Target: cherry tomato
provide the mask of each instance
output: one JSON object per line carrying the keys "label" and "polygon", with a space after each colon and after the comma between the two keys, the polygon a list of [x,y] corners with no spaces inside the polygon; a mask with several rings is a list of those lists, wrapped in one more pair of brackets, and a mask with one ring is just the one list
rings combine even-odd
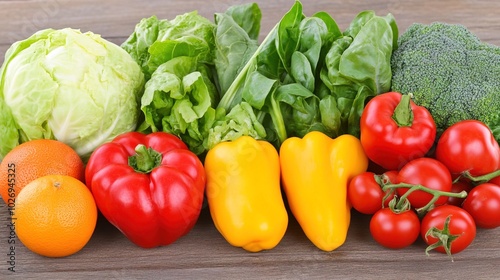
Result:
{"label": "cherry tomato", "polygon": [[[451,192],[455,193],[459,193],[463,191],[469,192],[472,188],[473,187],[471,183],[460,180],[458,181],[453,183],[452,185]],[[447,204],[453,205],[461,207],[463,202],[466,198],[453,197],[449,196],[448,199]]]}
{"label": "cherry tomato", "polygon": [[408,246],[414,243],[420,234],[420,221],[416,213],[412,210],[408,210],[397,213],[389,208],[382,208],[373,215],[370,221],[370,233],[376,242],[385,247],[393,249],[400,249]]}
{"label": "cherry tomato", "polygon": [[[381,177],[372,172],[364,172],[352,178],[348,186],[347,195],[352,207],[359,212],[365,214],[373,214],[377,211],[382,208],[382,201],[386,194],[382,191],[382,187],[377,180],[384,180],[382,176],[386,176],[386,180],[393,182],[395,182],[397,172],[390,172],[392,171],[384,173]],[[394,193],[390,193],[384,202],[384,206],[387,207],[390,200],[394,197]]]}
{"label": "cherry tomato", "polygon": [[394,170],[391,170],[384,172],[383,175],[386,175],[388,180],[392,183],[397,183],[397,179],[398,171]]}
{"label": "cherry tomato", "polygon": [[423,218],[421,222],[421,235],[424,240],[429,246],[426,251],[433,249],[442,253],[454,254],[462,251],[468,247],[473,241],[476,235],[476,226],[473,217],[465,210],[457,206],[451,205],[442,205],[434,208],[427,213]]}
{"label": "cherry tomato", "polygon": [[[450,192],[452,187],[452,179],[450,173],[444,164],[432,158],[423,157],[425,158],[421,158],[415,159],[407,163],[398,173],[398,182],[402,183],[406,183],[414,185],[422,185],[428,188],[441,191]],[[415,190],[407,197],[412,207],[417,208],[423,207],[429,203],[433,197],[433,195],[421,190]],[[444,204],[448,201],[448,197],[444,196],[440,196],[434,205],[439,205]],[[400,197],[407,192],[410,188],[398,188],[397,192]]]}
{"label": "cherry tomato", "polygon": [[500,186],[489,183],[483,183],[473,188],[469,193],[463,203],[462,208],[471,214],[478,227],[485,228],[495,228],[500,226]]}
{"label": "cherry tomato", "polygon": [[436,148],[436,159],[440,161],[449,169],[454,177],[468,170],[472,176],[484,175],[493,172],[499,167],[500,161],[500,148],[488,126],[479,121],[471,120],[464,120],[456,123],[445,130],[438,141]]}

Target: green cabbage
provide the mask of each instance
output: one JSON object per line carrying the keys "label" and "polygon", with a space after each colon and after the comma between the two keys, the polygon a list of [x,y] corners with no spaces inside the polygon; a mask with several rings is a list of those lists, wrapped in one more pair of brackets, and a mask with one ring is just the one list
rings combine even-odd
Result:
{"label": "green cabbage", "polygon": [[41,30],[25,40],[14,43],[6,53],[4,62],[0,70],[0,160],[13,148],[20,143],[41,138],[56,139],[69,145],[85,160],[95,148],[122,133],[135,130],[140,115],[139,104],[145,81],[140,67],[125,50],[91,32],[83,33],[76,29],[66,28],[58,30],[50,29]]}

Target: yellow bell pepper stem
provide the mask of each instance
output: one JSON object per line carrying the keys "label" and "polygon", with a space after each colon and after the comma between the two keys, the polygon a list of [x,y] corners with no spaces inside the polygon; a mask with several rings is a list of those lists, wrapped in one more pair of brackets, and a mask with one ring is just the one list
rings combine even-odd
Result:
{"label": "yellow bell pepper stem", "polygon": [[320,132],[314,131],[307,134],[301,139],[296,137],[289,138],[280,146],[280,159],[283,187],[292,213],[311,242],[320,249],[326,251],[331,251],[339,247],[345,242],[350,222],[350,213],[351,207],[347,199],[347,189],[348,183],[352,177],[365,171],[368,166],[368,160],[358,138],[346,134],[333,139]]}
{"label": "yellow bell pepper stem", "polygon": [[216,228],[231,245],[242,248],[251,252],[257,252],[262,250],[271,249],[278,245],[285,233],[288,225],[288,217],[281,191],[279,157],[277,150],[268,142],[254,139],[248,136],[243,136],[232,142],[223,142],[218,144],[207,153],[204,164],[207,176],[206,192],[209,209]]}

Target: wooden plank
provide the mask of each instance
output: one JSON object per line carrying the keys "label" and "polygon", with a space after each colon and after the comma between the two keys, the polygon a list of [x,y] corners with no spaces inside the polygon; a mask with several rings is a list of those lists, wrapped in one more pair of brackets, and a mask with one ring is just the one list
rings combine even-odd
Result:
{"label": "wooden plank", "polygon": [[[221,12],[231,5],[246,2],[242,0],[210,1],[197,1],[193,0],[177,1],[136,1],[61,0],[36,1],[32,0],[0,0],[0,49],[1,61],[6,50],[13,42],[27,38],[38,30],[46,28],[58,28],[71,27],[100,34],[105,38],[115,43],[120,44],[131,34],[135,25],[143,18],[156,15],[160,18],[170,19],[179,14],[194,10],[211,19],[215,12]],[[500,1],[386,1],[379,0],[371,1],[319,1],[303,0],[304,12],[307,16],[321,10],[329,12],[343,29],[347,27],[352,18],[359,12],[366,9],[373,10],[382,15],[390,12],[395,16],[401,32],[414,22],[429,23],[435,21],[464,24],[484,40],[494,44],[500,45],[500,35],[496,31],[500,26],[495,13],[500,10]],[[263,10],[262,35],[263,37],[290,7],[293,1],[287,0],[272,1],[256,0]]]}
{"label": "wooden plank", "polygon": [[[309,242],[294,219],[292,218],[285,237],[276,248],[264,252],[252,253],[230,246],[215,229],[206,208],[196,226],[188,235],[168,246],[151,249],[142,249],[132,244],[117,230],[104,220],[100,219],[95,233],[91,240],[83,250],[72,256],[56,259],[46,258],[33,254],[17,241],[16,248],[16,275],[31,276],[56,276],[61,277],[65,275],[94,276],[135,279],[145,276],[160,277],[167,275],[173,278],[200,278],[215,277],[224,279],[263,278],[284,278],[301,279],[315,277],[327,277],[333,279],[343,279],[368,276],[372,279],[397,279],[395,272],[399,270],[406,280],[418,277],[429,278],[444,274],[451,279],[458,276],[462,279],[469,277],[476,279],[487,279],[500,273],[500,269],[497,264],[500,259],[499,229],[489,230],[479,230],[477,239],[468,249],[454,256],[454,263],[445,255],[434,252],[429,256],[425,256],[424,250],[425,246],[421,240],[408,248],[397,250],[384,249],[374,242],[369,233],[369,216],[354,213],[352,223],[346,243],[337,250],[330,252],[320,251]],[[6,224],[6,208],[3,204],[0,209],[0,221]],[[4,243],[8,233],[3,225],[0,232]],[[6,244],[0,247],[0,256],[6,256]],[[0,275],[9,275],[4,262]]]}
{"label": "wooden plank", "polygon": [[[406,249],[396,251],[382,248],[372,240],[368,228],[370,217],[354,213],[346,244],[332,252],[323,252],[312,245],[292,218],[284,240],[274,249],[266,252],[252,253],[230,246],[216,230],[206,208],[192,232],[170,246],[146,250],[133,245],[117,230],[101,218],[95,233],[89,244],[80,252],[70,257],[54,259],[39,256],[29,251],[16,238],[15,249],[15,274],[8,271],[10,250],[8,242],[10,235],[7,206],[0,202],[0,279],[8,279],[13,276],[40,278],[87,278],[92,277],[133,279],[148,278],[195,278],[246,279],[250,278],[293,279],[315,278],[344,279],[414,279],[442,277],[448,279],[496,279],[500,272],[500,229],[488,230],[479,230],[477,238],[469,249],[456,255],[452,263],[447,256],[433,252],[428,258],[424,253],[424,243],[420,241]],[[156,15],[160,18],[172,18],[179,14],[197,9],[202,15],[211,18],[214,12],[221,12],[231,5],[246,2],[242,0],[207,1],[195,0],[172,1],[64,0],[0,0],[0,64],[8,47],[15,41],[24,39],[39,29],[72,27],[97,33],[117,44],[122,43],[133,30],[134,26],[142,18]],[[303,0],[304,12],[308,15],[321,10],[329,12],[342,28],[346,28],[356,13],[366,9],[374,10],[379,14],[394,13],[401,33],[413,22],[429,23],[436,21],[463,24],[487,42],[500,45],[499,21],[500,1],[468,1],[450,0],[442,1],[424,0],[420,1],[344,0]],[[290,7],[294,1],[279,1],[257,0],[263,11],[262,38]]]}

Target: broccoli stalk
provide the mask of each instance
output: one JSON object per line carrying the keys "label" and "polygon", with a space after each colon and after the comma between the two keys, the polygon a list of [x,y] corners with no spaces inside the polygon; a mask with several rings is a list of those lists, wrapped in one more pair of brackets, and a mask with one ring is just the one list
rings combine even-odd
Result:
{"label": "broccoli stalk", "polygon": [[439,134],[448,127],[461,120],[472,119],[482,121],[490,127],[497,141],[500,141],[500,48],[482,41],[464,26],[437,22],[429,25],[417,24],[412,25],[399,37],[398,49],[393,52],[391,60],[392,74],[392,90],[405,94],[412,93],[416,104],[426,107],[434,118]]}

